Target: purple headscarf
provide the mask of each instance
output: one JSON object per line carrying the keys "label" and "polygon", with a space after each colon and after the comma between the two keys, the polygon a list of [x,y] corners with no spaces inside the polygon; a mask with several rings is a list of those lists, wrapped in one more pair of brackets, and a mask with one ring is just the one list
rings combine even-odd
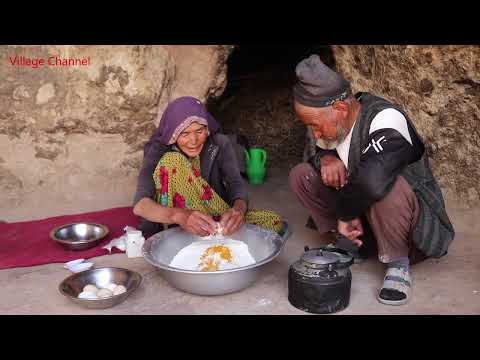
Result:
{"label": "purple headscarf", "polygon": [[164,145],[168,145],[176,129],[188,118],[194,116],[207,120],[209,133],[212,134],[216,133],[220,127],[218,123],[199,100],[193,97],[185,96],[176,99],[167,106],[162,115],[159,126],[150,139],[145,145],[144,150],[144,155],[146,155],[151,146],[154,142],[158,142]]}

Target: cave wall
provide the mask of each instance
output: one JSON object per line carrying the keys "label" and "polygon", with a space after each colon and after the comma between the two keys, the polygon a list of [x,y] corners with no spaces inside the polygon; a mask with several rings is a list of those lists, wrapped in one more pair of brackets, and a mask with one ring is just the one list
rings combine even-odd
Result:
{"label": "cave wall", "polygon": [[419,132],[427,144],[427,151],[431,161],[432,169],[441,186],[446,198],[460,204],[470,206],[478,204],[480,191],[480,169],[477,164],[480,160],[480,46],[342,46],[333,46],[337,69],[351,82],[354,91],[367,91],[386,98],[402,106],[414,123]]}
{"label": "cave wall", "polygon": [[[177,96],[192,95],[204,101],[207,97],[221,94],[226,84],[226,60],[233,46],[214,45],[196,46],[149,45],[145,46],[1,46],[0,82],[0,220],[16,221],[131,204],[142,157],[143,145],[158,124],[157,112],[162,112],[169,101]],[[53,56],[63,59],[88,59],[89,64],[84,66],[48,65],[47,60]],[[11,60],[14,56],[44,59],[45,65],[36,67],[12,65]]]}
{"label": "cave wall", "polygon": [[[0,82],[0,220],[16,221],[131,204],[142,156],[142,146],[158,124],[158,113],[162,112],[168,102],[177,96],[192,95],[204,100],[221,95],[226,85],[226,62],[233,48],[229,45],[67,46],[13,46],[1,46]],[[469,205],[478,203],[480,191],[478,161],[480,157],[479,105],[480,101],[480,46],[342,46],[332,46],[337,68],[350,80],[355,91],[371,91],[403,106],[428,144],[427,150],[435,173],[447,198]],[[12,65],[9,59],[15,55],[46,59],[53,55],[63,58],[90,58],[89,66],[43,66],[36,68]]]}

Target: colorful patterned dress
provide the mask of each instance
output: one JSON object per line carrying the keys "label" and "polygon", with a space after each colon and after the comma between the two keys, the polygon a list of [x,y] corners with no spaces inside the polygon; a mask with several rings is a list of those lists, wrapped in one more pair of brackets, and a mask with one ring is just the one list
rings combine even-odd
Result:
{"label": "colorful patterned dress", "polygon": [[[172,151],[166,153],[159,161],[153,175],[156,188],[156,201],[164,206],[182,208],[199,211],[214,217],[219,217],[230,207],[201,176],[200,167],[200,160],[198,156],[190,160],[181,153]],[[252,209],[247,211],[245,218],[246,223],[253,224],[271,231],[279,233],[282,228],[282,224],[281,217],[274,212],[269,210],[256,210]]]}

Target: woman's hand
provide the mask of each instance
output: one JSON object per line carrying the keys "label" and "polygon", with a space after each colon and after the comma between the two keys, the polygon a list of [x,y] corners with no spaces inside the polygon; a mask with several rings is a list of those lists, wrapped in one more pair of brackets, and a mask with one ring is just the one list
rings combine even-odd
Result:
{"label": "woman's hand", "polygon": [[175,222],[179,225],[185,230],[193,234],[200,236],[207,236],[215,233],[217,229],[217,225],[213,218],[201,212],[197,211],[189,210],[185,209],[181,209],[181,211],[177,214]]}
{"label": "woman's hand", "polygon": [[323,155],[320,160],[320,165],[321,177],[324,184],[328,186],[333,187],[338,190],[346,184],[347,179],[347,175],[346,168],[342,161],[335,156],[331,155]]}
{"label": "woman's hand", "polygon": [[346,222],[338,220],[337,231],[341,234],[353,242],[357,246],[359,247],[364,243],[357,237],[363,234],[363,227],[360,218],[355,218],[350,221]]}
{"label": "woman's hand", "polygon": [[220,223],[223,229],[223,235],[227,236],[237,231],[243,224],[245,215],[247,208],[245,201],[240,199],[235,201],[233,208],[228,209],[222,214],[221,218]]}

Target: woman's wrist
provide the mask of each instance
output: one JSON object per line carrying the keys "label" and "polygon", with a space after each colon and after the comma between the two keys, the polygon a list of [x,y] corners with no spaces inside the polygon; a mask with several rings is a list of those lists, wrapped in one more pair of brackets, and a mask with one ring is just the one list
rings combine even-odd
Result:
{"label": "woman's wrist", "polygon": [[171,208],[171,213],[170,217],[171,223],[182,225],[184,222],[188,214],[186,209],[176,208]]}
{"label": "woman's wrist", "polygon": [[247,211],[247,205],[245,201],[241,199],[236,199],[233,206],[234,209],[241,212],[243,216],[244,215],[245,215]]}

